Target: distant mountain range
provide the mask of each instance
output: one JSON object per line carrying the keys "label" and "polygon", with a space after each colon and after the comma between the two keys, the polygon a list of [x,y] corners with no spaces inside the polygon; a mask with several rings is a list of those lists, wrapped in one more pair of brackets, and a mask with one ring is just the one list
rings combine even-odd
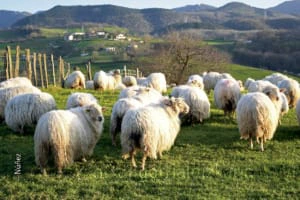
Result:
{"label": "distant mountain range", "polygon": [[11,26],[11,25],[15,23],[19,20],[26,17],[31,15],[30,13],[22,12],[10,11],[4,10],[0,10],[0,28],[7,28]]}
{"label": "distant mountain range", "polygon": [[45,11],[34,14],[22,13],[7,11],[0,11],[0,28],[11,27],[20,27],[30,25],[34,26],[53,27],[64,27],[78,25],[85,23],[108,24],[126,28],[131,31],[137,33],[160,33],[172,29],[206,28],[211,29],[215,29],[219,28],[241,30],[251,30],[264,28],[287,29],[300,27],[300,0],[294,0],[285,2],[275,7],[268,9],[263,9],[252,7],[242,3],[232,2],[218,8],[204,4],[196,5],[188,5],[183,7],[171,9],[133,9],[124,7],[109,5],[87,6],[57,6]]}

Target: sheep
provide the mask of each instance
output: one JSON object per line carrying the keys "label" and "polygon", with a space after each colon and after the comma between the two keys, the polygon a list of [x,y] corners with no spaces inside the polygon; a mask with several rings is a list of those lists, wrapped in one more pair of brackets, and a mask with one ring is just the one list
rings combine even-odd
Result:
{"label": "sheep", "polygon": [[264,80],[256,80],[258,81],[254,81],[250,83],[248,87],[248,91],[249,93],[252,92],[261,92],[267,87],[277,87],[277,86],[268,81]]}
{"label": "sheep", "polygon": [[283,90],[280,90],[280,94],[281,102],[282,102],[280,115],[279,122],[279,126],[281,123],[281,119],[284,115],[288,113],[289,109],[288,101],[286,95],[281,91]]}
{"label": "sheep", "polygon": [[189,78],[187,82],[187,85],[192,84],[200,88],[200,89],[204,89],[204,87],[203,78],[200,76],[196,74],[197,75],[193,75],[189,76]]}
{"label": "sheep", "polygon": [[300,101],[299,99],[296,105],[296,115],[298,122],[299,126],[300,124]]}
{"label": "sheep", "polygon": [[133,76],[127,76],[123,78],[122,81],[125,86],[128,87],[137,85],[137,81],[135,77]]}
{"label": "sheep", "polygon": [[256,142],[260,143],[260,147],[261,151],[264,151],[264,142],[272,139],[278,125],[280,114],[281,104],[282,104],[278,88],[272,96],[277,96],[277,98],[270,99],[268,96],[261,92],[257,92],[249,93],[241,97],[240,101],[238,102],[236,111],[237,115],[237,121],[240,134],[242,139],[250,140],[250,146],[253,150],[253,143],[252,138],[256,138]]}
{"label": "sheep", "polygon": [[42,174],[47,175],[46,168],[50,152],[54,159],[58,174],[62,174],[62,169],[66,166],[78,160],[86,161],[86,156],[92,156],[93,150],[101,135],[103,130],[104,119],[100,105],[96,104],[90,104],[82,107],[78,107],[68,110],[56,110],[48,112],[41,116],[37,124],[34,135],[34,148],[36,165],[40,167]]}
{"label": "sheep", "polygon": [[137,79],[137,84],[141,86],[147,86],[147,78],[145,77],[140,77],[138,78]]}
{"label": "sheep", "polygon": [[90,93],[76,92],[77,93],[73,93],[68,97],[67,102],[66,108],[69,109],[74,108],[80,106],[82,106],[94,103],[98,103],[97,99],[91,94]]}
{"label": "sheep", "polygon": [[208,95],[210,92],[210,90],[213,90],[216,84],[221,78],[221,74],[217,72],[208,72],[203,75],[204,88]]}
{"label": "sheep", "polygon": [[87,82],[86,80],[85,86],[86,84],[86,89],[93,89],[91,90],[95,89],[94,85],[94,81],[92,80],[88,80]]}
{"label": "sheep", "polygon": [[83,73],[81,71],[77,70],[75,71],[74,71],[69,75],[68,76],[64,81],[63,83],[63,87],[65,88],[80,89],[80,88],[83,89],[85,88],[85,77]]}
{"label": "sheep", "polygon": [[182,97],[189,106],[190,108],[190,113],[187,115],[189,120],[183,120],[186,122],[191,123],[194,121],[199,121],[201,124],[205,118],[206,119],[210,117],[210,103],[208,98],[205,92],[199,88],[188,85],[180,85],[182,86],[175,87],[172,91],[171,96],[176,97]]}
{"label": "sheep", "polygon": [[281,89],[284,89],[284,94],[286,95],[288,102],[290,108],[295,108],[298,100],[299,100],[300,96],[300,90],[298,82],[295,80],[290,78],[282,80],[278,83],[278,87]]}
{"label": "sheep", "polygon": [[274,73],[272,74],[267,76],[262,80],[268,81],[275,85],[278,85],[279,82],[286,79],[289,79],[287,76],[280,73]]}
{"label": "sheep", "polygon": [[251,78],[247,78],[244,84],[244,87],[248,90],[250,84],[254,82],[255,82],[255,80]]}
{"label": "sheep", "polygon": [[175,140],[180,130],[180,124],[179,113],[189,113],[189,106],[185,103],[183,99],[179,98],[172,98],[174,97],[166,99],[160,104],[153,104],[143,107],[137,109],[129,110],[125,115],[121,125],[121,135],[122,157],[126,159],[131,156],[132,167],[136,167],[135,156],[137,149],[140,149],[143,153],[142,163],[141,167],[144,171],[147,157],[156,159],[158,155],[161,159],[162,155],[162,152],[170,149],[174,143]]}
{"label": "sheep", "polygon": [[[100,72],[95,73],[94,78],[94,83],[95,89],[106,90],[114,90],[118,88],[122,83],[122,79],[121,75],[117,72],[116,72],[112,75],[108,74],[103,71],[98,71]],[[121,87],[124,88],[124,86]]]}
{"label": "sheep", "polygon": [[232,79],[222,79],[217,82],[217,83],[214,89],[214,99],[216,107],[223,110],[225,115],[231,115],[235,112],[236,106],[241,96],[241,93],[239,84],[236,80]]}
{"label": "sheep", "polygon": [[16,78],[11,78],[5,81],[2,81],[0,84],[0,88],[16,87],[17,86],[32,86],[32,84],[30,80],[28,78],[24,77],[14,77]]}
{"label": "sheep", "polygon": [[135,109],[149,104],[152,103],[156,103],[160,102],[163,98],[163,96],[157,91],[151,88],[140,88],[135,95],[130,98],[122,98],[117,101],[114,105],[112,109],[110,124],[110,132],[112,140],[112,144],[116,147],[116,136],[119,131],[120,133],[122,119],[126,112],[131,109]]}
{"label": "sheep", "polygon": [[145,88],[144,86],[134,85],[136,86],[131,86],[126,88],[122,90],[121,91],[118,97],[118,99],[124,98],[128,98],[133,96],[137,94],[137,91],[141,88]]}
{"label": "sheep", "polygon": [[153,88],[161,93],[163,93],[167,92],[167,87],[165,75],[162,73],[150,73],[152,74],[148,75],[146,79],[143,79],[143,81],[138,80],[139,85],[140,85]]}
{"label": "sheep", "polygon": [[41,115],[49,111],[56,109],[56,103],[52,95],[42,92],[40,93],[35,93],[21,94],[14,97],[8,101],[5,107],[5,121],[8,127],[10,127],[13,131],[17,132],[24,133],[24,126],[31,126],[36,124]]}
{"label": "sheep", "polygon": [[18,94],[35,93],[40,93],[41,91],[37,88],[33,86],[15,86],[17,87],[12,87],[0,89],[0,121],[3,121],[5,118],[5,107],[8,101],[15,96],[20,95]]}

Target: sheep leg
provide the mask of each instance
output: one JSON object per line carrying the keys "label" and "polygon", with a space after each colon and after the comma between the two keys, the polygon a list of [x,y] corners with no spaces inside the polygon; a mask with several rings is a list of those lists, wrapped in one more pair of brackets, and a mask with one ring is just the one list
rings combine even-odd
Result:
{"label": "sheep leg", "polygon": [[262,153],[264,150],[264,145],[263,147],[264,142],[264,138],[261,138],[260,145]]}
{"label": "sheep leg", "polygon": [[253,149],[253,141],[251,136],[250,139],[250,148]]}
{"label": "sheep leg", "polygon": [[142,158],[142,163],[141,170],[144,171],[145,167],[145,165],[147,157],[147,153],[145,151]]}
{"label": "sheep leg", "polygon": [[159,159],[162,159],[162,152],[159,151],[158,154]]}
{"label": "sheep leg", "polygon": [[133,149],[130,153],[130,154],[132,165],[135,169],[137,167],[136,162],[134,156],[135,156],[135,152]]}
{"label": "sheep leg", "polygon": [[47,176],[47,173],[45,168],[41,168],[41,173],[45,176]]}
{"label": "sheep leg", "polygon": [[87,163],[87,161],[84,157],[80,160],[85,163],[86,161]]}

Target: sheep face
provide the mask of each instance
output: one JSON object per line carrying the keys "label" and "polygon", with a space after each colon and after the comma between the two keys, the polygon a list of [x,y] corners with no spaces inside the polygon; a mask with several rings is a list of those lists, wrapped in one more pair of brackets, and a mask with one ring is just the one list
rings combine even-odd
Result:
{"label": "sheep face", "polygon": [[182,113],[187,114],[189,111],[189,107],[185,102],[183,98],[177,98],[171,97],[173,98],[167,99],[166,98],[165,103],[168,107],[169,105],[175,112],[179,114],[180,113]]}
{"label": "sheep face", "polygon": [[274,87],[267,87],[263,90],[263,94],[264,93],[274,102],[275,102],[279,101],[280,97],[280,93],[278,88]]}
{"label": "sheep face", "polygon": [[100,124],[104,122],[104,118],[102,112],[102,107],[97,104],[93,104],[85,106],[84,105],[84,109],[87,117],[91,119],[92,121],[96,123],[100,123]]}

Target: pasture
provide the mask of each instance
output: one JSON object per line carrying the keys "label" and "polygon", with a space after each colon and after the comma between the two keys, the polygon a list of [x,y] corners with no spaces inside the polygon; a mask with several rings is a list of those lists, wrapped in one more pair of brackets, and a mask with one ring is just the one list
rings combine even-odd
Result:
{"label": "pasture", "polygon": [[[109,124],[111,109],[118,96],[118,91],[101,92],[92,90],[85,90],[96,96],[102,106],[106,107],[105,116],[105,126],[103,134],[96,147],[93,155],[86,163],[78,162],[64,170],[63,176],[58,176],[51,162],[47,177],[42,176],[34,161],[33,138],[34,128],[27,129],[25,136],[14,133],[4,124],[0,124],[0,199],[297,199],[300,195],[300,127],[297,122],[295,109],[290,110],[288,114],[283,117],[282,122],[271,141],[267,141],[264,152],[259,151],[259,145],[255,143],[253,151],[249,147],[248,142],[239,139],[240,137],[235,118],[224,117],[223,112],[215,108],[213,100],[213,92],[209,96],[211,103],[211,117],[202,124],[197,124],[190,126],[183,126],[176,140],[175,144],[169,152],[165,152],[161,160],[148,160],[145,171],[131,168],[130,160],[121,160],[121,149],[119,139],[117,147],[112,146],[109,131]],[[249,68],[242,68],[238,66],[232,66],[229,71],[235,78],[244,80],[248,77],[257,78],[262,78],[270,72]],[[71,90],[51,87],[43,90],[53,95],[59,108],[64,110],[68,95],[76,90]],[[138,167],[141,161],[141,154],[137,154]]]}

